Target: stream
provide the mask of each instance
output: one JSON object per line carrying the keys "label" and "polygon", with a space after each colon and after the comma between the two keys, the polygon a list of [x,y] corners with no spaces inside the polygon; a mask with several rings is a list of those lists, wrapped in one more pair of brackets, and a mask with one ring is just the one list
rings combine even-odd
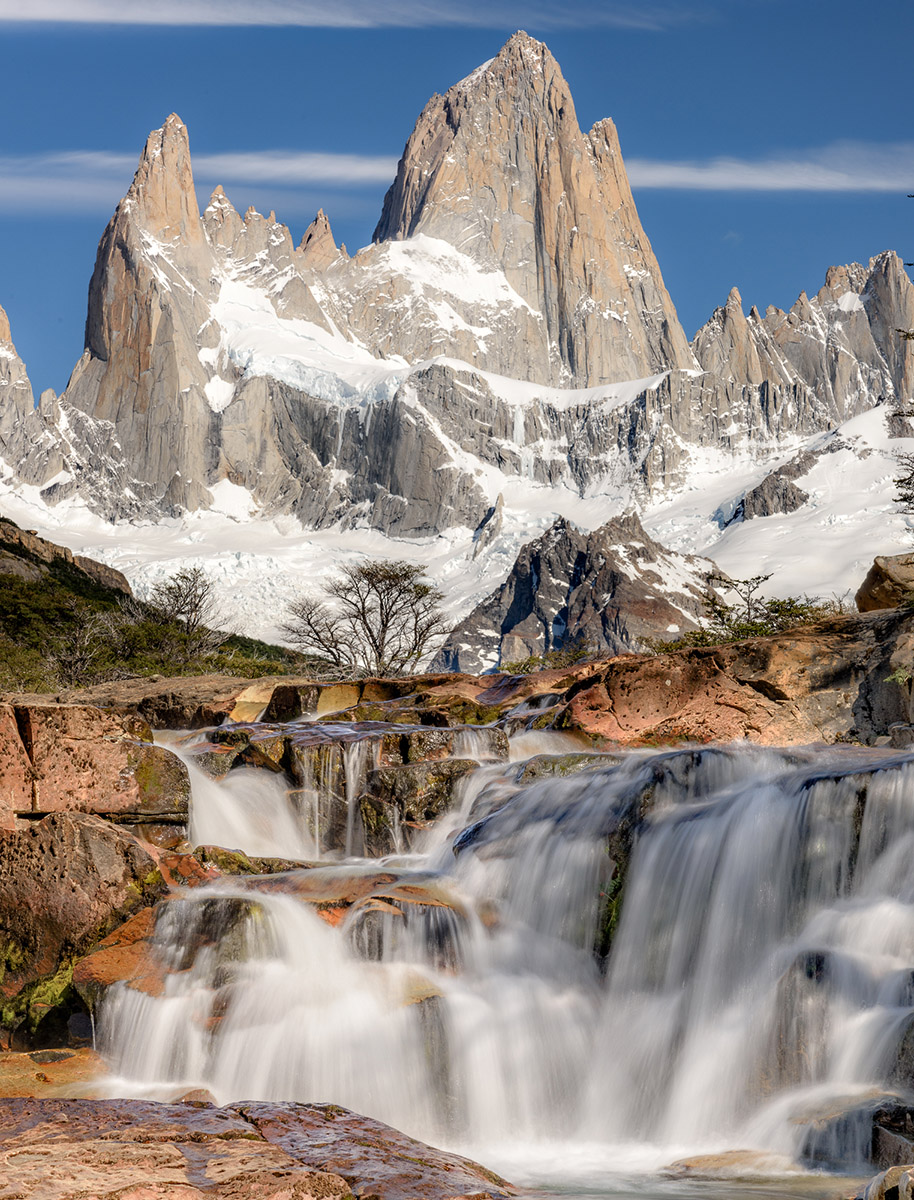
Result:
{"label": "stream", "polygon": [[[914,757],[859,748],[763,749],[746,745],[635,752],[591,760],[577,774],[544,774],[529,767],[581,748],[553,734],[523,734],[511,742],[508,762],[490,760],[486,738],[467,732],[454,751],[481,764],[456,784],[452,806],[421,830],[393,829],[394,853],[368,858],[360,799],[379,743],[371,737],[333,749],[345,778],[338,848],[321,845],[321,806],[331,802],[320,770],[292,792],[284,775],[244,766],[217,783],[191,764],[191,840],[310,864],[282,875],[223,879],[170,900],[157,926],[158,953],[169,971],[160,997],[119,984],[109,990],[99,1016],[101,1047],[111,1067],[110,1095],[167,1099],[202,1088],[218,1100],[309,1100],[339,1103],[443,1148],[459,1151],[550,1197],[829,1197],[850,1193],[847,1176],[868,1176],[873,1110],[910,1097],[914,1010]],[[679,1159],[727,1153],[732,1182],[663,1178],[661,1170]],[[366,893],[331,921],[305,900],[305,889],[359,889]]]}

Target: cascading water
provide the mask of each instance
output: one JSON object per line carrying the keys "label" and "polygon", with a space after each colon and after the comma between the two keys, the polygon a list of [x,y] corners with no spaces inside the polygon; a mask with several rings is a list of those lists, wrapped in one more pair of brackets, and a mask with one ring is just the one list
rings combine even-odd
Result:
{"label": "cascading water", "polygon": [[[782,752],[741,747],[632,754],[618,765],[522,786],[517,764],[484,765],[463,781],[463,799],[426,834],[422,851],[396,861],[410,888],[354,904],[335,928],[297,897],[294,879],[286,894],[237,881],[194,890],[168,904],[157,934],[167,973],[162,997],[117,985],[103,1003],[101,1026],[115,1094],[169,1096],[203,1086],[219,1099],[327,1099],[380,1118],[427,1140],[468,1150],[492,1163],[510,1164],[533,1146],[567,1160],[570,1144],[615,1164],[636,1161],[653,1169],[681,1153],[753,1146],[792,1157],[812,1153],[846,1163],[861,1155],[853,1104],[887,1088],[911,1086],[897,1075],[897,1049],[914,1020],[914,759],[869,752]],[[827,1147],[812,1122],[824,1107],[852,1112]],[[317,881],[321,868],[296,874]]]}

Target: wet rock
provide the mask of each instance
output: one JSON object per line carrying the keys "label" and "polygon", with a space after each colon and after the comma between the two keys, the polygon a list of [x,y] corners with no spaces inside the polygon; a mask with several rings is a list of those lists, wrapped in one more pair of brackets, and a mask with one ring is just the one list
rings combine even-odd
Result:
{"label": "wet rock", "polygon": [[194,858],[204,864],[214,866],[219,872],[229,875],[265,875],[302,869],[302,863],[296,860],[288,860],[277,858],[250,856],[240,851],[227,849],[216,846],[199,846],[194,849]]}
{"label": "wet rock", "polygon": [[542,778],[556,776],[562,777],[582,771],[596,770],[617,764],[622,760],[617,756],[605,753],[572,753],[561,754],[539,754],[527,760],[521,766],[516,776],[516,783],[523,785]]}
{"label": "wet rock", "polygon": [[514,1189],[477,1163],[433,1149],[387,1126],[330,1104],[237,1104],[223,1109],[197,1100],[175,1104],[128,1101],[10,1099],[0,1114],[0,1176],[10,1195],[25,1200],[157,1200],[398,1200],[455,1200],[469,1196],[493,1200],[517,1194]]}
{"label": "wet rock", "polygon": [[874,1177],[863,1187],[855,1193],[853,1200],[914,1200],[914,1165],[897,1165]]}
{"label": "wet rock", "polygon": [[875,1131],[878,1125],[885,1125],[899,1105],[898,1097],[874,1088],[862,1094],[858,1092],[845,1096],[838,1095],[807,1110],[795,1112],[790,1121],[804,1131],[799,1153],[802,1160],[818,1168],[858,1170],[861,1165],[872,1162]]}
{"label": "wet rock", "polygon": [[729,1179],[764,1178],[794,1172],[799,1174],[800,1170],[794,1162],[786,1156],[749,1149],[727,1151],[715,1154],[698,1155],[678,1160],[663,1168],[660,1174],[675,1179],[717,1180]]}
{"label": "wet rock", "polygon": [[22,1097],[53,1098],[86,1096],[90,1097],[97,1094],[99,1082],[106,1073],[107,1067],[102,1057],[89,1047],[82,1048],[0,1053],[0,1094],[5,1098]]}
{"label": "wet rock", "polygon": [[153,858],[134,838],[95,816],[61,812],[38,821],[21,831],[0,833],[0,1028],[26,1043],[64,1037],[67,1018],[84,1004],[71,985],[74,963],[128,917],[157,900],[168,890]]}
{"label": "wet rock", "polygon": [[396,807],[402,820],[418,825],[424,825],[433,821],[451,805],[456,782],[477,769],[479,764],[473,760],[448,758],[440,761],[411,763],[383,767],[369,773],[367,787],[371,797]]}
{"label": "wet rock", "polygon": [[164,971],[155,954],[156,908],[146,908],[137,913],[99,943],[98,947],[78,962],[73,971],[73,984],[91,1012],[95,1010],[106,988],[119,981],[153,996],[160,996],[164,989]]}
{"label": "wet rock", "polygon": [[472,1161],[436,1150],[385,1125],[334,1105],[301,1104],[295,1105],[248,1104],[232,1106],[255,1126],[262,1137],[307,1164],[335,1170],[344,1177],[358,1197],[378,1196],[380,1200],[421,1196],[423,1200],[452,1200],[471,1195],[481,1200],[517,1194],[503,1179]]}
{"label": "wet rock", "polygon": [[365,793],[359,800],[365,852],[377,856],[409,849],[417,833],[429,827],[433,821],[452,805],[458,782],[479,767],[476,761],[451,758],[437,761],[401,764],[379,768],[368,773]]}

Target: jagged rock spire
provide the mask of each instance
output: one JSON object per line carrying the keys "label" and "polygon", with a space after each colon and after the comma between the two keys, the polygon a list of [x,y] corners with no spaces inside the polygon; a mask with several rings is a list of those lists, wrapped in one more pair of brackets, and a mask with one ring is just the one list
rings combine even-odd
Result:
{"label": "jagged rock spire", "polygon": [[187,128],[176,114],[172,113],[161,128],[149,133],[134,179],[122,205],[134,209],[134,218],[150,234],[168,243],[179,239],[185,245],[202,244],[203,237],[192,172]]}
{"label": "jagged rock spire", "polygon": [[449,242],[487,267],[503,269],[510,284],[545,321],[550,344],[566,379],[588,385],[649,374],[670,367],[693,367],[694,361],[634,205],[612,121],[601,121],[588,135],[580,131],[569,87],[548,47],[520,31],[510,38],[497,57],[428,103],[408,141],[374,235],[376,241],[426,235]]}
{"label": "jagged rock spire", "polygon": [[321,208],[305,232],[298,249],[302,256],[302,265],[319,272],[324,270],[340,258],[340,251],[335,242],[328,217]]}

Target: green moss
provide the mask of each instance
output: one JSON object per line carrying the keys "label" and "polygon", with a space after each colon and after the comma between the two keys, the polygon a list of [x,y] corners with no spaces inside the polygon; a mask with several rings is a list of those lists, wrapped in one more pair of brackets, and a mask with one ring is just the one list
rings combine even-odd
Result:
{"label": "green moss", "polygon": [[623,895],[623,880],[621,870],[617,867],[613,878],[605,885],[601,895],[601,905],[596,938],[595,951],[600,959],[605,959],[611,948],[621,915]]}
{"label": "green moss", "polygon": [[66,957],[52,976],[47,976],[29,985],[0,1008],[0,1026],[12,1032],[25,1025],[29,1033],[34,1035],[42,1023],[55,1014],[66,1016],[73,1010],[82,1008],[82,1004],[72,984],[73,960]]}

